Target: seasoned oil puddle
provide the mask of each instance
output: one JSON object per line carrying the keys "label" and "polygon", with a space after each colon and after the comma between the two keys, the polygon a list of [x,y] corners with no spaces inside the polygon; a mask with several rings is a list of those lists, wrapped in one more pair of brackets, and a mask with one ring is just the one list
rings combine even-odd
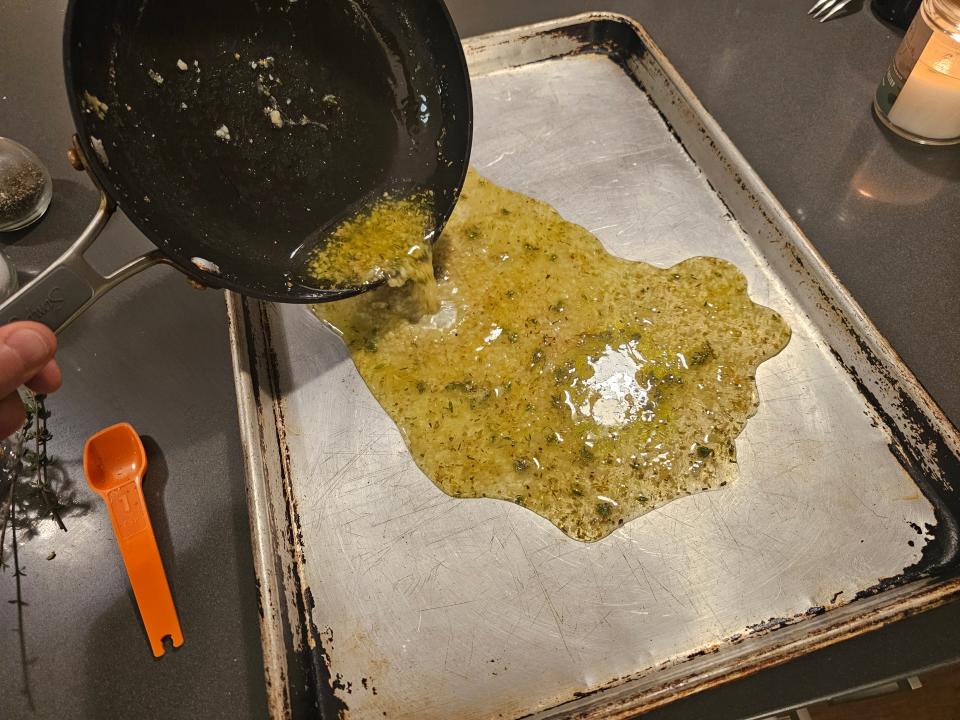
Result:
{"label": "seasoned oil puddle", "polygon": [[546,518],[574,539],[594,542],[634,518],[677,497],[724,485],[736,477],[734,440],[756,409],[755,367],[785,347],[791,331],[778,314],[749,300],[745,277],[729,262],[709,257],[692,258],[667,269],[613,257],[588,231],[564,220],[551,206],[495,185],[471,171],[456,210],[434,249],[439,310],[415,320],[423,289],[413,282],[313,308],[317,315],[340,331],[366,384],[399,427],[419,468],[451,496],[497,498],[520,504]]}

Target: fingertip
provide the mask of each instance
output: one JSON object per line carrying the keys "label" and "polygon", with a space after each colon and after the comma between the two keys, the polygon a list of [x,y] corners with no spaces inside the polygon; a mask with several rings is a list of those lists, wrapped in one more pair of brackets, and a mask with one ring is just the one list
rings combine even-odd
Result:
{"label": "fingertip", "polygon": [[63,378],[61,370],[57,361],[54,359],[49,362],[45,369],[49,374],[48,380],[49,382],[49,389],[44,392],[51,393],[56,391],[61,388]]}
{"label": "fingertip", "polygon": [[56,391],[62,386],[62,373],[55,359],[51,360],[32,378],[25,385],[35,393],[48,394]]}

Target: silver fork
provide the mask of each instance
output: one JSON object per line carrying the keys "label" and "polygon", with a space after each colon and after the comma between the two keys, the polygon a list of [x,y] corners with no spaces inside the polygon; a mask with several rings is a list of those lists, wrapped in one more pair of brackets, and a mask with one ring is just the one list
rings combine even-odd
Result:
{"label": "silver fork", "polygon": [[819,19],[821,23],[826,21],[839,12],[851,2],[851,0],[817,0],[808,12],[808,15],[813,15],[814,19]]}

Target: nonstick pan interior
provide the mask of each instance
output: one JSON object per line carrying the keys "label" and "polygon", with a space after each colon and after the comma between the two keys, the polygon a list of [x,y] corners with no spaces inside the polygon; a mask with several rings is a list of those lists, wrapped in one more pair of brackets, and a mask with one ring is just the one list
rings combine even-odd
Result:
{"label": "nonstick pan interior", "polygon": [[452,210],[466,171],[471,136],[470,92],[462,50],[446,9],[440,0],[397,3],[392,0],[207,0],[198,3],[179,0],[72,0],[65,30],[65,68],[72,109],[89,168],[124,213],[177,265],[206,284],[284,302],[310,302],[351,294],[325,291],[302,273],[307,253],[327,231],[382,194],[428,189],[433,192],[437,230]]}

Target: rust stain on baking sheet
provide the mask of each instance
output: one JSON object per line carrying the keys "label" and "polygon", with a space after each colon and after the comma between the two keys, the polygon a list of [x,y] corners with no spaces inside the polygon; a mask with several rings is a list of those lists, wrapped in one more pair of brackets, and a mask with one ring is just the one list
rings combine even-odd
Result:
{"label": "rust stain on baking sheet", "polygon": [[[268,703],[271,707],[271,714],[281,717],[291,717],[290,695],[290,686],[288,682],[287,665],[277,667],[272,663],[266,663],[264,667]],[[248,344],[247,348],[248,354],[247,367],[251,377],[255,407],[255,415],[258,427],[258,437],[263,438],[265,430],[264,421],[264,410],[260,392],[262,386],[258,373],[258,364],[254,344],[249,340],[255,337],[253,330],[249,307],[245,301],[241,301],[243,329]],[[270,606],[271,621],[275,621],[290,632],[295,634],[290,618],[284,618],[280,607]],[[257,587],[258,610],[261,620],[261,627],[266,627],[259,567],[255,567],[255,580]],[[279,699],[280,705],[279,709],[272,704]],[[261,441],[261,454],[265,451]],[[234,318],[228,313],[232,323]],[[277,693],[270,693],[275,689]],[[278,674],[275,678],[272,673]]]}
{"label": "rust stain on baking sheet", "polygon": [[[285,676],[282,679],[288,691],[283,694],[284,701],[283,716],[288,718],[292,712],[291,704],[300,709],[315,707],[318,701],[324,717],[344,718],[349,707],[336,694],[337,689],[332,675],[330,657],[313,620],[314,601],[310,588],[302,581],[302,570],[306,562],[303,547],[302,525],[291,485],[291,454],[287,440],[285,414],[279,374],[279,363],[272,337],[268,306],[257,302],[258,318],[263,333],[265,350],[268,356],[266,385],[255,373],[258,366],[255,348],[251,347],[250,369],[253,387],[261,391],[267,389],[272,400],[273,421],[277,445],[281,452],[280,474],[279,481],[284,503],[286,544],[290,554],[289,562],[281,562],[290,585],[286,593],[288,601],[293,602],[297,618],[282,618],[283,625],[295,645],[288,653],[288,669],[293,665],[302,682],[288,682]],[[256,392],[257,414],[262,438],[265,430],[260,392]],[[248,337],[253,337],[248,304],[243,302],[245,327]]]}
{"label": "rust stain on baking sheet", "polygon": [[[317,694],[322,718],[336,718],[340,720],[346,717],[349,708],[345,701],[338,695],[339,690],[349,689],[342,681],[342,677],[339,673],[333,674],[330,652],[333,648],[334,634],[332,628],[327,627],[323,633],[319,633],[316,626],[311,618],[309,622],[310,633],[313,638],[314,646],[314,669],[317,675],[317,687],[323,689]],[[312,594],[308,587],[306,591],[311,616],[314,605]]]}

